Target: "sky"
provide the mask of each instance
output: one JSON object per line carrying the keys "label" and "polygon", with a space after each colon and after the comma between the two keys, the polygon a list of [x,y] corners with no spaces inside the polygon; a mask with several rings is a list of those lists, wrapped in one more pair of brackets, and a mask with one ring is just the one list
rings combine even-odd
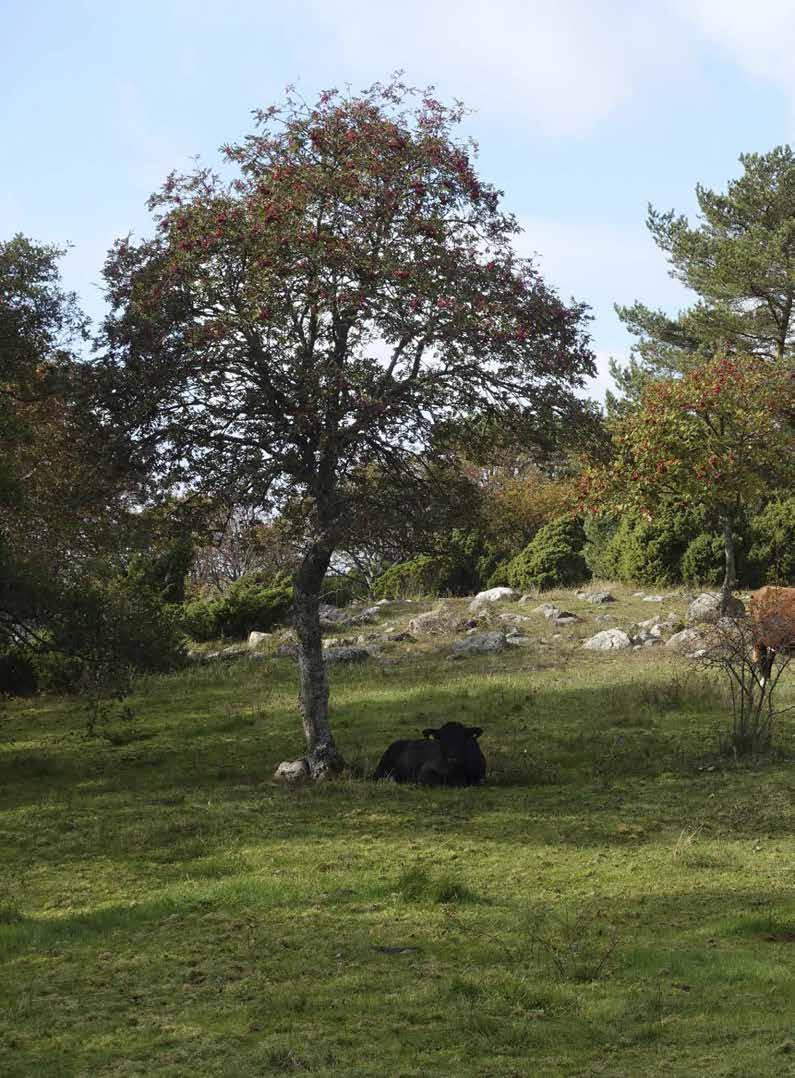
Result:
{"label": "sky", "polygon": [[740,171],[738,156],[795,141],[795,4],[790,0],[412,0],[114,0],[2,0],[3,72],[0,106],[0,240],[21,232],[39,241],[71,246],[62,264],[65,281],[95,320],[103,314],[101,266],[116,237],[150,232],[146,200],[172,169],[189,170],[197,156],[207,165],[219,163],[218,147],[252,131],[251,110],[281,101],[286,84],[295,83],[306,98],[331,85],[362,88],[400,68],[415,86],[435,85],[439,97],[461,99],[473,110],[464,127],[480,144],[479,174],[505,192],[504,207],[516,214],[525,230],[517,243],[566,300],[573,297],[592,308],[591,334],[600,372],[588,391],[599,399],[608,385],[607,358],[626,359],[631,342],[612,305],[641,301],[674,312],[693,300],[669,272],[645,225],[647,204],[696,216],[695,185],[721,188]]}

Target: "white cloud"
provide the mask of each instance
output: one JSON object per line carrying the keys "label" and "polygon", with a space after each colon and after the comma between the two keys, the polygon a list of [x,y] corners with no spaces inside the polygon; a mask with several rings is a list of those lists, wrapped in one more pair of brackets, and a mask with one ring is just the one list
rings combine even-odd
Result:
{"label": "white cloud", "polygon": [[686,64],[690,49],[667,11],[623,0],[608,4],[584,0],[493,0],[487,5],[478,0],[462,0],[454,5],[447,0],[335,0],[304,0],[308,19],[323,26],[324,54],[332,59],[336,70],[383,72],[403,67],[412,81],[432,81],[446,92],[454,92],[488,114],[504,114],[525,124],[529,130],[550,134],[579,134],[590,130],[603,118],[630,99],[641,86],[646,87]]}
{"label": "white cloud", "polygon": [[776,86],[787,94],[791,105],[795,109],[795,6],[791,0],[756,0],[753,4],[743,0],[677,0],[677,8],[682,17],[698,28],[705,38],[715,43],[749,75]]}

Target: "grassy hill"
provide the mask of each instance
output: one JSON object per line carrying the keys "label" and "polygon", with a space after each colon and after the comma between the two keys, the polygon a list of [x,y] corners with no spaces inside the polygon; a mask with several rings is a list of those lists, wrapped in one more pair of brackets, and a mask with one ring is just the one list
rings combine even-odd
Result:
{"label": "grassy hill", "polygon": [[[270,657],[204,665],[139,683],[131,722],[114,724],[107,738],[87,739],[80,701],[42,698],[8,704],[0,726],[0,1068],[2,1076],[237,1076],[284,1074],[366,1076],[783,1075],[795,1066],[793,842],[795,738],[791,722],[779,730],[776,758],[742,766],[715,756],[715,730],[727,717],[722,692],[690,663],[660,648],[599,654],[580,647],[602,613],[564,592],[549,597],[585,619],[559,635],[539,617],[527,629],[532,644],[491,656],[451,661],[448,636],[383,646],[379,660],[331,671],[335,733],[354,772],[336,783],[288,789],[271,781],[277,762],[300,755],[294,663]],[[482,725],[490,777],[482,789],[428,790],[363,781],[388,741],[453,718]],[[661,611],[618,589],[610,624],[619,626]],[[431,604],[383,608],[382,625],[398,626]],[[683,611],[682,598],[661,607]]]}

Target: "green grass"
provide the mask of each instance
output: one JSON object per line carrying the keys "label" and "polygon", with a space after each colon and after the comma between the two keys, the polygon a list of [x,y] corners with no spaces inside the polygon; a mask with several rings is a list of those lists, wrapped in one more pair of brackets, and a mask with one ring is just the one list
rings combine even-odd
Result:
{"label": "green grass", "polygon": [[[384,649],[393,662],[331,672],[335,731],[355,774],[369,770],[388,741],[454,717],[482,725],[490,779],[482,789],[413,789],[348,777],[325,786],[284,789],[270,779],[277,762],[300,754],[294,665],[274,658],[203,667],[141,683],[132,703],[136,718],[112,742],[84,737],[84,715],[75,701],[36,699],[10,704],[0,727],[0,1074],[4,1076],[245,1076],[280,1074],[367,1076],[657,1075],[781,1076],[795,1067],[793,737],[791,724],[779,729],[777,757],[737,767],[715,756],[715,728],[725,717],[723,696],[688,664],[659,651],[600,655],[581,650],[579,638],[603,626],[589,622],[556,640],[541,621],[530,626],[534,645],[495,656],[452,662],[444,640]],[[612,624],[654,615],[661,607],[621,597]],[[405,621],[415,610],[385,609],[384,625]],[[586,613],[587,606],[562,593],[564,605]]]}

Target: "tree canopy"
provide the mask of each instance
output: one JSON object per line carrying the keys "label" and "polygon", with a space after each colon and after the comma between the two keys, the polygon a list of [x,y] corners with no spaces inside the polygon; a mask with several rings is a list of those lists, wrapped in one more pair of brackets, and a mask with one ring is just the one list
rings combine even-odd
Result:
{"label": "tree canopy", "polygon": [[726,556],[724,602],[736,584],[733,535],[738,519],[749,504],[762,500],[776,484],[790,488],[795,477],[791,420],[792,376],[779,365],[770,370],[753,355],[720,356],[692,368],[679,378],[657,380],[643,388],[639,407],[612,424],[613,461],[586,474],[583,485],[587,506],[592,512],[638,510],[650,518],[664,505],[703,508],[723,530]]}
{"label": "tree canopy", "polygon": [[225,165],[237,173],[230,181],[203,167],[185,176],[172,175],[150,202],[157,228],[152,239],[119,241],[106,264],[111,313],[104,326],[104,350],[97,367],[104,411],[127,434],[130,449],[165,490],[176,485],[278,510],[302,545],[294,602],[303,713],[310,765],[317,775],[336,764],[336,752],[330,732],[317,610],[321,584],[335,548],[380,519],[421,521],[450,488],[457,470],[441,436],[447,426],[471,415],[526,419],[578,415],[577,390],[594,370],[582,304],[566,305],[546,286],[531,262],[516,257],[511,244],[520,227],[500,206],[501,193],[475,175],[473,143],[454,138],[464,111],[395,81],[356,95],[328,91],[310,106],[291,92],[282,106],[256,112],[256,130],[241,143],[223,148]]}

